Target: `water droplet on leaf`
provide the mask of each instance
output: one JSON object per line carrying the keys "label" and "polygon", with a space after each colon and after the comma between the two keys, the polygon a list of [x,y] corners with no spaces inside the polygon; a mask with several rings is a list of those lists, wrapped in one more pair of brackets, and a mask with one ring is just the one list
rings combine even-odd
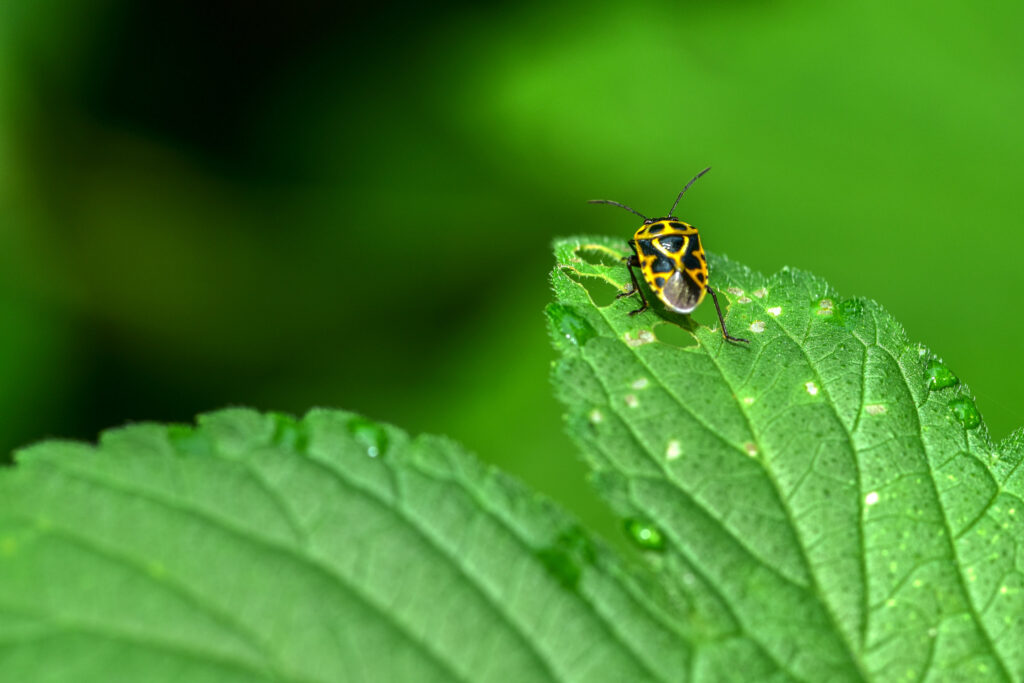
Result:
{"label": "water droplet on leaf", "polygon": [[305,450],[308,442],[308,438],[304,424],[293,416],[281,413],[271,413],[270,417],[274,422],[275,427],[272,439],[275,444],[293,449],[300,452]]}
{"label": "water droplet on leaf", "polygon": [[355,439],[366,447],[367,454],[371,457],[377,457],[386,451],[388,443],[387,433],[380,425],[361,417],[355,417],[348,424],[348,429]]}
{"label": "water droplet on leaf", "polygon": [[549,304],[546,308],[546,313],[556,335],[563,337],[572,344],[582,347],[592,338],[596,336],[596,332],[589,322],[573,308],[562,304]]}
{"label": "water droplet on leaf", "polygon": [[928,362],[926,372],[929,390],[938,390],[954,386],[959,383],[958,379],[941,361],[933,359]]}
{"label": "water droplet on leaf", "polygon": [[968,429],[973,429],[979,426],[981,422],[980,415],[972,400],[966,397],[961,397],[951,401],[948,405],[950,409],[962,425]]}
{"label": "water droplet on leaf", "polygon": [[536,552],[536,556],[550,573],[566,588],[574,591],[577,587],[585,566],[594,562],[596,558],[596,552],[589,537],[579,527],[571,527],[560,534],[552,545],[541,549]]}
{"label": "water droplet on leaf", "polygon": [[664,536],[660,530],[652,523],[638,519],[631,519],[626,521],[625,525],[627,533],[637,545],[646,550],[652,550],[659,551],[664,549],[665,541]]}

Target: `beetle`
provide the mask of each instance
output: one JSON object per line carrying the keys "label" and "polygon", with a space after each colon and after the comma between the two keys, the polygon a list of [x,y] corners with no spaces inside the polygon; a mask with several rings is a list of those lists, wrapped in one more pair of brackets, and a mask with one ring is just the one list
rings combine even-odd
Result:
{"label": "beetle", "polygon": [[609,200],[589,200],[589,203],[613,205],[627,210],[641,217],[644,222],[628,243],[634,253],[624,259],[633,284],[632,290],[620,293],[617,298],[640,294],[641,307],[630,312],[631,316],[647,310],[649,306],[633,269],[639,269],[649,287],[668,309],[678,313],[689,314],[701,303],[706,293],[711,295],[720,321],[723,337],[728,341],[749,343],[749,340],[732,336],[728,333],[715,290],[708,283],[708,266],[697,228],[677,218],[673,214],[684,193],[702,176],[709,171],[710,167],[701,171],[684,186],[665,218],[650,218],[623,204]]}

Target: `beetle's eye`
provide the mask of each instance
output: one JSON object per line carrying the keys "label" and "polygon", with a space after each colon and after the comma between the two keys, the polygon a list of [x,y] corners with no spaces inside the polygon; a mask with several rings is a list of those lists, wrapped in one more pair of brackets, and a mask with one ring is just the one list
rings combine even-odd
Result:
{"label": "beetle's eye", "polygon": [[657,240],[660,247],[666,251],[672,253],[676,253],[680,251],[684,244],[684,237],[681,235],[667,235],[661,237]]}

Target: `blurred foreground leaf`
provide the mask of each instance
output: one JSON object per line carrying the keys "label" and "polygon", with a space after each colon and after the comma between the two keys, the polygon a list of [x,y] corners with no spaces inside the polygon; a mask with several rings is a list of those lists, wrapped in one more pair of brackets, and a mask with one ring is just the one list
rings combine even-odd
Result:
{"label": "blurred foreground leaf", "polygon": [[98,447],[75,443],[48,442],[18,453],[16,469],[0,472],[0,669],[11,681],[220,681],[635,680],[672,678],[685,669],[688,647],[668,616],[668,600],[651,595],[648,583],[626,575],[581,529],[547,503],[437,437],[410,439],[401,432],[340,411],[313,411],[303,421],[233,409],[204,417],[198,427],[135,426],[106,433]]}
{"label": "blurred foreground leaf", "polygon": [[902,328],[875,302],[841,298],[822,281],[808,274],[786,270],[767,279],[723,258],[712,259],[711,282],[729,302],[729,332],[752,339],[749,345],[724,343],[719,331],[655,310],[629,318],[637,303],[628,299],[597,306],[588,292],[599,281],[625,291],[629,278],[620,260],[628,247],[620,240],[580,238],[556,242],[555,303],[548,308],[551,330],[562,357],[554,372],[555,389],[569,410],[569,431],[587,456],[600,488],[643,545],[656,544],[661,575],[690,600],[689,621],[698,621],[722,636],[741,636],[733,678],[768,659],[778,673],[802,680],[1024,680],[1024,524],[1024,474],[1017,466],[1024,450],[1021,432],[1000,445],[993,444],[966,387],[926,349],[909,343]]}

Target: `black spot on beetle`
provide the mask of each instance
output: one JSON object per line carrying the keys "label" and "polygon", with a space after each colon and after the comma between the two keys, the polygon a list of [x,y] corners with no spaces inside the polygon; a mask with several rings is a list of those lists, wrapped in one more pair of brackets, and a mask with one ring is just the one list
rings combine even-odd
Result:
{"label": "black spot on beetle", "polygon": [[642,253],[647,256],[658,256],[659,253],[650,240],[644,239],[636,240],[636,246],[639,247]]}
{"label": "black spot on beetle", "polygon": [[689,226],[683,223],[679,222],[673,222],[669,224],[671,228],[678,230],[684,230],[691,226]]}
{"label": "black spot on beetle", "polygon": [[657,223],[648,227],[648,233],[652,235],[657,235],[664,231],[665,227],[664,223]]}
{"label": "black spot on beetle", "polygon": [[696,274],[696,279],[699,283],[703,284],[705,281],[705,277],[703,272],[699,270]]}
{"label": "black spot on beetle", "polygon": [[666,251],[673,253],[679,252],[683,247],[686,241],[685,237],[681,235],[666,235],[657,240],[659,245]]}
{"label": "black spot on beetle", "polygon": [[654,279],[654,283],[657,288],[663,288],[666,280],[663,276],[658,276]]}
{"label": "black spot on beetle", "polygon": [[689,270],[702,269],[702,260],[697,256],[695,251],[688,251],[684,256],[683,261],[684,267]]}
{"label": "black spot on beetle", "polygon": [[651,271],[655,273],[663,273],[675,271],[676,269],[675,265],[672,260],[664,256],[661,256],[653,261],[651,267]]}

